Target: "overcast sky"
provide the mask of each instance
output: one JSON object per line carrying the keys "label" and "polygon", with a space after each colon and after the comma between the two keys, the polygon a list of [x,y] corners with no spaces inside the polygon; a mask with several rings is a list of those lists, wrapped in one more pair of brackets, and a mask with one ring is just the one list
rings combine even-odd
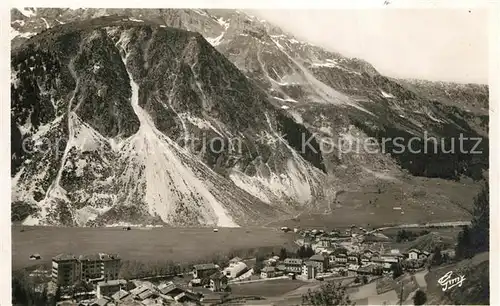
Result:
{"label": "overcast sky", "polygon": [[388,76],[460,82],[487,83],[488,77],[488,10],[468,9],[385,9],[341,10],[323,9],[321,10],[259,10],[252,13],[276,25],[302,39],[350,57],[357,57],[367,60],[380,72]]}

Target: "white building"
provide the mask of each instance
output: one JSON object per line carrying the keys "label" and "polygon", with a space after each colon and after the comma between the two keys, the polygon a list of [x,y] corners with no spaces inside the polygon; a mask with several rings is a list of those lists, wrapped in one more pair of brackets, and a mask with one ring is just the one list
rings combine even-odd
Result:
{"label": "white building", "polygon": [[232,263],[227,267],[223,270],[223,274],[228,278],[234,278],[238,277],[248,270],[248,268],[246,264],[242,262],[238,262],[236,263]]}

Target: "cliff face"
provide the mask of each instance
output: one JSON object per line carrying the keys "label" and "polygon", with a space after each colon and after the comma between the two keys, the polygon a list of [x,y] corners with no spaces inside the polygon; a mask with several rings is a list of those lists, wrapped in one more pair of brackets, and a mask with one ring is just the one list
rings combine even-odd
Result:
{"label": "cliff face", "polygon": [[[488,165],[488,141],[485,137],[478,148],[483,154],[434,154],[396,153],[390,142],[384,152],[342,152],[338,146],[339,140],[362,144],[369,136],[378,139],[401,137],[405,144],[413,137],[426,135],[449,139],[462,133],[465,137],[486,136],[488,117],[477,105],[487,103],[487,86],[465,85],[443,94],[451,84],[428,84],[392,79],[381,75],[369,64],[359,59],[350,59],[298,40],[266,22],[238,11],[218,10],[13,9],[11,14],[13,34],[11,103],[13,202],[29,215],[25,223],[79,225],[130,223],[165,223],[173,225],[209,225],[230,226],[260,223],[294,216],[304,211],[330,209],[337,192],[360,187],[367,177],[382,172],[393,178],[407,173],[417,176],[457,179],[464,176],[479,178]],[[468,142],[465,149],[471,149],[475,142]],[[420,142],[415,149],[422,149],[426,143]]]}

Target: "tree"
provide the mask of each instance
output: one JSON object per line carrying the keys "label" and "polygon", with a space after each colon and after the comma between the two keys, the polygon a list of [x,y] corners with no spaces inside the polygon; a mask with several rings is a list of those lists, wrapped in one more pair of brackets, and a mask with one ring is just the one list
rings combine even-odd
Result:
{"label": "tree", "polygon": [[426,293],[421,290],[418,290],[415,294],[413,298],[414,305],[422,305],[426,303],[427,299]]}
{"label": "tree", "polygon": [[485,182],[477,196],[474,199],[473,217],[470,229],[468,226],[464,226],[458,236],[458,240],[455,252],[457,259],[469,258],[480,252],[484,252],[489,250],[489,187],[488,182]]}
{"label": "tree", "polygon": [[391,270],[393,273],[393,279],[395,279],[403,274],[403,272],[401,264],[397,263],[393,263],[392,265],[391,263]]}
{"label": "tree", "polygon": [[286,248],[281,248],[280,251],[280,255],[279,253],[280,260],[283,260],[287,258],[288,256]]}
{"label": "tree", "polygon": [[261,255],[257,255],[255,264],[253,268],[254,273],[258,274],[264,266],[264,257]]}
{"label": "tree", "polygon": [[368,277],[365,275],[363,275],[362,280],[363,284],[367,284],[368,282]]}
{"label": "tree", "polygon": [[439,246],[436,246],[433,253],[431,265],[433,265],[437,266],[441,265],[443,261],[443,257],[441,253],[441,250]]}
{"label": "tree", "polygon": [[321,285],[319,289],[312,291],[310,288],[307,293],[302,296],[302,305],[321,306],[346,305],[354,305],[347,294],[345,288],[339,283],[332,282],[328,282]]}
{"label": "tree", "polygon": [[473,248],[474,253],[484,252],[489,250],[489,186],[487,182],[486,182],[479,193],[474,199],[473,219],[471,223]]}

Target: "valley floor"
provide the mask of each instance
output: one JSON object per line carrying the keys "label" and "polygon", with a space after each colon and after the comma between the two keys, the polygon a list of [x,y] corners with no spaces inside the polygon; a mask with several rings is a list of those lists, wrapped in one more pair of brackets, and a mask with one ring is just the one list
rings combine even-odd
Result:
{"label": "valley floor", "polygon": [[[12,226],[12,269],[15,270],[35,265],[50,263],[53,256],[63,253],[72,253],[76,255],[103,252],[118,254],[125,260],[135,260],[146,263],[160,261],[188,262],[206,259],[207,260],[216,255],[226,255],[230,252],[265,247],[280,247],[293,245],[295,236],[291,233],[284,233],[277,228],[219,228],[219,232],[213,232],[213,228],[133,228],[129,231],[125,231],[121,227],[95,228],[44,227]],[[42,259],[35,261],[30,261],[29,256],[36,253],[40,254]]]}

